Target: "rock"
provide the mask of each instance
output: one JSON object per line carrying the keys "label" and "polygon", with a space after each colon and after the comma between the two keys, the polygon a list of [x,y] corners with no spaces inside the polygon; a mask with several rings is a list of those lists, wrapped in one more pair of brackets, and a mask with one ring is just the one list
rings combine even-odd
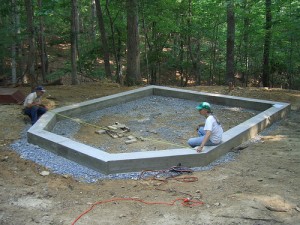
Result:
{"label": "rock", "polygon": [[108,130],[107,129],[106,133],[113,138],[118,138],[117,132],[112,131]]}
{"label": "rock", "polygon": [[48,171],[43,171],[39,173],[41,174],[39,175],[46,176],[47,176],[51,173]]}
{"label": "rock", "polygon": [[116,122],[114,126],[113,124],[113,126],[120,129],[125,128],[126,128],[126,125],[124,124],[122,124],[118,122]]}
{"label": "rock", "polygon": [[248,146],[249,148],[249,143],[244,143],[232,149],[234,151],[240,151],[246,149]]}
{"label": "rock", "polygon": [[147,140],[143,137],[142,137],[137,138],[141,141],[144,141]]}
{"label": "rock", "polygon": [[10,157],[6,156],[4,157],[3,157],[1,161],[5,162],[9,160],[7,159]]}
{"label": "rock", "polygon": [[77,118],[74,118],[73,120],[78,123],[81,123],[82,122],[81,119]]}
{"label": "rock", "polygon": [[117,135],[119,138],[124,137],[124,134],[120,133],[117,133]]}
{"label": "rock", "polygon": [[137,139],[133,138],[135,139],[132,139],[125,141],[125,144],[129,144],[137,142]]}
{"label": "rock", "polygon": [[267,209],[271,211],[280,212],[287,212],[288,210],[288,208],[279,206],[274,207],[276,206],[266,206]]}
{"label": "rock", "polygon": [[113,130],[117,130],[118,128],[114,125],[110,126],[106,126],[110,129]]}
{"label": "rock", "polygon": [[149,130],[148,132],[150,133],[157,134],[158,134],[156,130]]}
{"label": "rock", "polygon": [[98,134],[102,134],[106,133],[106,130],[100,129],[102,130],[100,130],[94,132]]}

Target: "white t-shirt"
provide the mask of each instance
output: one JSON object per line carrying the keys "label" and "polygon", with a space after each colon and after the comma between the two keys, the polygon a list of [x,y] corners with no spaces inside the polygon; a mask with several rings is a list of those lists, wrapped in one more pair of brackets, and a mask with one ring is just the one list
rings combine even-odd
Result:
{"label": "white t-shirt", "polygon": [[23,107],[27,107],[28,105],[33,103],[33,102],[37,103],[41,103],[41,98],[37,96],[37,93],[35,92],[33,92],[29,94],[26,98],[23,105],[25,106]]}
{"label": "white t-shirt", "polygon": [[221,125],[219,124],[218,123],[213,115],[209,115],[206,120],[205,123],[204,130],[207,131],[207,130],[211,131],[210,141],[215,144],[219,144],[222,140],[223,129]]}

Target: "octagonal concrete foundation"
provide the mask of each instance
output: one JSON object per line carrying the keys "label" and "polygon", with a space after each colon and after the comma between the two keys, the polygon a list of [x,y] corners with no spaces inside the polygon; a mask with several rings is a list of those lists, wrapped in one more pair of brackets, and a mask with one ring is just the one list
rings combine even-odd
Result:
{"label": "octagonal concrete foundation", "polygon": [[[154,86],[148,86],[146,87],[121,93],[96,99],[56,109],[48,112],[41,117],[36,124],[29,129],[27,134],[28,142],[39,146],[56,154],[100,172],[106,174],[151,170],[165,169],[179,164],[189,167],[194,167],[205,166],[231,150],[235,147],[255,136],[264,129],[276,121],[286,117],[290,110],[290,104],[286,103],[228,96],[217,94],[212,94],[166,87]],[[260,111],[261,113],[223,133],[223,143],[217,146],[207,146],[202,153],[197,153],[194,149],[188,148],[183,148],[167,150],[140,152],[110,154],[96,148],[77,142],[65,137],[52,133],[53,128],[58,121],[66,117],[70,118],[74,117],[119,104],[124,103],[145,97],[155,95],[189,100],[206,101],[216,104],[236,107],[240,107]]]}

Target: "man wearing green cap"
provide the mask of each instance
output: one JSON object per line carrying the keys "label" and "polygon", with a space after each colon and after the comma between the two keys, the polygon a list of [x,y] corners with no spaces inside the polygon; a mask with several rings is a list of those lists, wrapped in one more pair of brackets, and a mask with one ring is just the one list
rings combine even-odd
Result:
{"label": "man wearing green cap", "polygon": [[210,104],[206,102],[202,102],[195,108],[200,111],[198,112],[206,118],[204,126],[199,126],[197,130],[199,137],[189,138],[188,143],[192,148],[196,147],[197,152],[201,152],[203,150],[204,146],[212,146],[220,144],[222,140],[223,129],[216,117],[213,115]]}

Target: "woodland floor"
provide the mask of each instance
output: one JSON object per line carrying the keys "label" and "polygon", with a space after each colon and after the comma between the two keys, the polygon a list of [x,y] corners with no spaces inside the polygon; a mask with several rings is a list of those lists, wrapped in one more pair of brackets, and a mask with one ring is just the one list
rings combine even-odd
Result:
{"label": "woodland floor", "polygon": [[[196,179],[192,182],[184,182],[178,179],[170,179],[166,181],[150,180],[102,180],[95,183],[85,183],[77,181],[69,177],[50,173],[47,177],[40,175],[40,170],[47,170],[39,165],[23,159],[11,149],[10,144],[15,140],[19,139],[21,131],[25,128],[24,116],[20,114],[22,106],[18,105],[0,105],[0,119],[1,123],[0,136],[0,225],[32,225],[36,224],[51,225],[69,224],[86,225],[106,224],[125,225],[156,224],[233,225],[237,224],[248,225],[300,224],[300,143],[299,139],[300,129],[300,92],[277,89],[249,88],[236,88],[229,93],[227,87],[206,87],[198,86],[189,89],[207,92],[287,102],[292,103],[292,110],[288,117],[279,122],[266,136],[261,136],[261,141],[253,143],[241,151],[234,161],[214,167],[212,170],[192,173],[188,175]],[[128,90],[130,88],[108,83],[94,83],[75,86],[47,86],[45,103],[51,108],[63,106]],[[205,203],[197,206],[184,206],[179,203],[188,198]],[[18,88],[25,94],[29,94],[29,88]],[[86,211],[96,203],[91,211]]]}

